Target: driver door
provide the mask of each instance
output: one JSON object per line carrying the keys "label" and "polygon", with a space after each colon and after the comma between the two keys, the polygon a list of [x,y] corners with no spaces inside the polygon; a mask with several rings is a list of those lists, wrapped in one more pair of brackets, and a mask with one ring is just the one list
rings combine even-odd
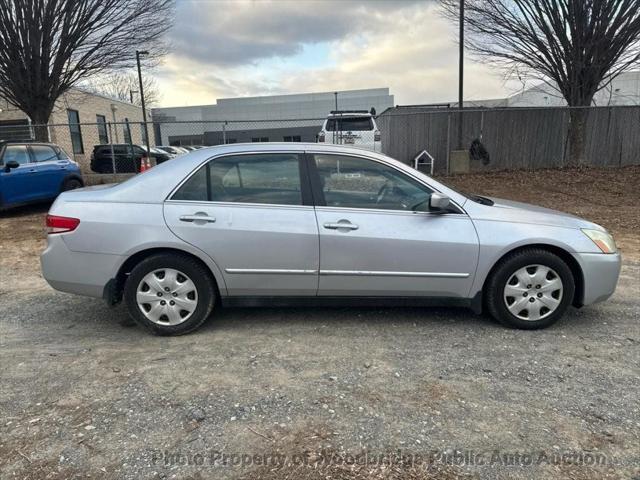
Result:
{"label": "driver door", "polygon": [[347,155],[313,154],[310,159],[310,169],[315,180],[316,215],[320,239],[320,273],[318,296],[415,296],[466,297],[470,290],[478,258],[479,242],[471,220],[465,213],[432,213],[425,210],[432,189],[390,166],[369,158]]}

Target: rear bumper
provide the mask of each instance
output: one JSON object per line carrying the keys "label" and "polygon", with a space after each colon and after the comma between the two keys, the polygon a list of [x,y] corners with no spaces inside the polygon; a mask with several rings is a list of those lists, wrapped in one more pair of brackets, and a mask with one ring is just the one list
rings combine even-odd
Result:
{"label": "rear bumper", "polygon": [[606,300],[614,293],[618,280],[621,268],[622,259],[620,253],[612,254],[580,253],[574,255],[581,267],[584,279],[584,290],[581,305],[588,305]]}
{"label": "rear bumper", "polygon": [[110,279],[114,277],[117,269],[123,260],[121,256],[113,255],[70,251],[64,241],[64,234],[48,235],[48,245],[41,255],[41,266],[43,276],[50,286],[59,291],[98,298],[103,298],[104,289]]}

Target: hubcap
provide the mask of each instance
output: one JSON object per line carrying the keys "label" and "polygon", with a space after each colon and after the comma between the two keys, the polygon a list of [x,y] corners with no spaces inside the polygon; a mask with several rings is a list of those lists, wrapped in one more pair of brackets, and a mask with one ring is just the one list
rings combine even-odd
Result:
{"label": "hubcap", "polygon": [[138,307],[148,320],[160,325],[177,325],[189,319],[197,307],[198,297],[196,286],[188,276],[178,270],[166,268],[156,270],[147,274],[138,285],[136,296]]}
{"label": "hubcap", "polygon": [[540,320],[549,316],[557,309],[561,302],[563,293],[563,284],[558,274],[552,269],[543,265],[529,265],[514,272],[507,282],[504,289],[504,298],[505,304],[510,312],[519,319],[527,321],[533,321]]}

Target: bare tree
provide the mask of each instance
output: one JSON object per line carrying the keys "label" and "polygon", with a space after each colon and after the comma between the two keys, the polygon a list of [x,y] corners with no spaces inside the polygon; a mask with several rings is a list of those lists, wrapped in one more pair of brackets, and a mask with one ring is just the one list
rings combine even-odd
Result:
{"label": "bare tree", "polygon": [[[595,94],[621,73],[638,65],[640,58],[640,10],[637,0],[465,0],[466,45],[471,51],[511,72],[541,80],[559,90],[570,107],[582,107],[591,105]],[[569,163],[574,166],[583,162],[587,111],[580,108],[570,109]],[[460,0],[442,0],[448,16],[456,20]]]}
{"label": "bare tree", "polygon": [[[92,79],[83,86],[86,90],[107,96],[111,98],[125,102],[131,102],[141,107],[141,98],[139,90],[139,81],[137,73],[129,73],[117,72]],[[143,85],[146,108],[157,105],[160,100],[160,93],[154,77],[142,75]]]}
{"label": "bare tree", "polygon": [[[47,124],[58,97],[82,80],[98,74],[124,68],[135,66],[135,49],[148,50],[151,57],[163,54],[162,36],[170,26],[174,4],[174,0],[0,0],[0,95],[26,113],[35,124]],[[41,139],[46,138],[46,128],[36,129],[36,136]]]}

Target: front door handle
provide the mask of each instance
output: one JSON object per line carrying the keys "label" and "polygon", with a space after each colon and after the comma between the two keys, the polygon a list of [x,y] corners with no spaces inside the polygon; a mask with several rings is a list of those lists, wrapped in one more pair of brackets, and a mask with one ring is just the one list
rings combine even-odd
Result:
{"label": "front door handle", "polygon": [[215,217],[208,216],[206,213],[198,212],[192,215],[184,215],[179,217],[179,220],[185,222],[192,222],[196,223],[200,222],[209,223],[213,223],[216,221]]}
{"label": "front door handle", "polygon": [[335,230],[342,229],[352,230],[356,230],[359,228],[358,225],[353,224],[347,221],[344,222],[340,221],[342,222],[330,223],[324,223],[324,225],[323,225],[325,229],[331,229]]}

